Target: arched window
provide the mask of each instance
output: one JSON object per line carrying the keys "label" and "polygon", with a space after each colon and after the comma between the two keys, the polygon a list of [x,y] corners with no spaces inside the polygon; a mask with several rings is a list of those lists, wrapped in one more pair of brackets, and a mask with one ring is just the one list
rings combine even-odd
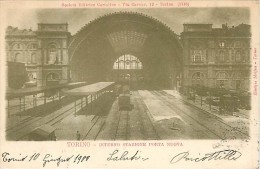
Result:
{"label": "arched window", "polygon": [[219,52],[217,56],[217,61],[220,62],[224,62],[228,61],[228,57],[227,53],[223,50],[219,51]]}
{"label": "arched window", "polygon": [[216,83],[217,87],[223,88],[227,88],[228,86],[228,74],[225,72],[218,72],[216,76],[217,80],[216,78]]}
{"label": "arched window", "polygon": [[35,43],[31,43],[26,47],[29,49],[37,49],[37,44]]}
{"label": "arched window", "polygon": [[244,61],[245,57],[244,55],[246,54],[242,51],[236,51],[235,56],[235,60],[236,62],[240,62]]}
{"label": "arched window", "polygon": [[245,79],[244,78],[246,77],[244,72],[236,71],[238,72],[234,72],[232,81],[234,81],[232,83],[234,84],[232,84],[235,89],[241,89],[243,85]]}
{"label": "arched window", "polygon": [[16,53],[14,57],[14,62],[19,62],[24,63],[25,62],[24,58],[21,53]]}
{"label": "arched window", "polygon": [[126,60],[125,63],[125,69],[131,69],[131,63],[130,65],[131,61],[130,60]]}
{"label": "arched window", "polygon": [[31,55],[31,62],[32,64],[36,64],[37,63],[36,59],[36,55],[37,54],[33,53]]}
{"label": "arched window", "polygon": [[59,84],[59,79],[60,81],[59,76],[57,73],[52,72],[48,74],[46,78],[46,86],[57,85]]}
{"label": "arched window", "polygon": [[48,47],[48,53],[46,61],[47,61],[47,64],[57,64],[59,62],[58,57],[58,50],[56,45],[54,44],[50,44]]}
{"label": "arched window", "polygon": [[48,82],[49,81],[54,81],[59,80],[59,75],[56,73],[49,73],[46,78]]}
{"label": "arched window", "polygon": [[220,51],[218,59],[218,61],[223,62],[225,61],[225,55],[224,51]]}
{"label": "arched window", "polygon": [[22,45],[19,43],[15,43],[13,46],[14,51],[15,50],[19,50],[22,49]]}
{"label": "arched window", "polygon": [[197,72],[193,74],[192,77],[192,85],[203,85],[204,74],[200,72]]}
{"label": "arched window", "polygon": [[121,70],[127,70],[138,69],[142,69],[142,64],[137,57],[136,57],[132,55],[127,54],[122,56],[121,56],[114,62],[113,69],[118,70],[118,69]]}

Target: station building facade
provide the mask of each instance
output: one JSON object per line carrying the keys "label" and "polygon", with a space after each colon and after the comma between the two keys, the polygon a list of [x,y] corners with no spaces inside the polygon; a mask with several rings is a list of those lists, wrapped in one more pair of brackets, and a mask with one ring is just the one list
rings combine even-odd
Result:
{"label": "station building facade", "polygon": [[[250,42],[251,38],[250,29],[250,25],[242,24],[235,27],[229,27],[225,24],[220,28],[213,28],[211,24],[184,24],[184,29],[180,36],[180,40],[183,46],[182,67],[182,73],[177,77],[179,86],[185,86],[200,85],[210,87],[220,87],[229,89],[244,90],[249,90],[250,80]],[[6,31],[6,54],[8,62],[19,62],[24,63],[27,71],[29,81],[34,82],[38,86],[42,86],[66,83],[70,81],[69,47],[71,36],[68,30],[68,24],[49,24],[39,23],[37,31],[27,30],[22,30],[9,26]]]}
{"label": "station building facade", "polygon": [[183,63],[182,86],[200,85],[213,88],[222,88],[248,91],[250,88],[250,43],[251,37],[250,30],[250,26],[245,24],[241,24],[235,27],[229,27],[224,23],[221,28],[212,28],[212,24],[184,24],[184,29],[181,34],[181,38],[183,46]]}
{"label": "station building facade", "polygon": [[18,28],[14,28],[10,26],[9,26],[6,31],[6,57],[7,55],[6,61],[9,62],[15,62],[22,63],[25,65],[28,76],[28,80],[31,82],[36,82],[37,74],[37,61],[40,55],[38,48],[38,46],[37,35],[35,31],[29,30],[19,30]]}
{"label": "station building facade", "polygon": [[68,52],[68,42],[70,35],[68,31],[68,24],[43,24],[39,23],[37,31],[27,30],[22,30],[9,26],[6,31],[6,50],[7,62],[19,62],[24,64],[27,72],[28,78],[28,82],[34,83],[38,86],[55,85],[53,84],[67,83],[69,79],[68,73],[69,69]]}

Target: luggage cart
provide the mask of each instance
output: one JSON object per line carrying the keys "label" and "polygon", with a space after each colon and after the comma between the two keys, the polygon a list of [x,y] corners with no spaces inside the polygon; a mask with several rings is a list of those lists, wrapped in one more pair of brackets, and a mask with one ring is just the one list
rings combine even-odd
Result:
{"label": "luggage cart", "polygon": [[29,134],[29,140],[34,141],[56,141],[55,130],[57,130],[53,127],[49,125],[43,125],[37,128]]}

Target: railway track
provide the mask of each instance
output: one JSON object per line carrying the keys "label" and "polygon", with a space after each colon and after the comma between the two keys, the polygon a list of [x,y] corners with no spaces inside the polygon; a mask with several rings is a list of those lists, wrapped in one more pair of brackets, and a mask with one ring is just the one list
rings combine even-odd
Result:
{"label": "railway track", "polygon": [[[68,111],[74,110],[75,109],[74,105],[75,106],[73,102],[74,100],[70,98],[67,98],[69,99],[59,101],[55,101],[53,106],[53,102],[52,105],[47,105],[49,104],[44,105],[44,109],[42,109],[39,111],[37,107],[31,110],[30,109],[32,115],[27,117],[17,124],[11,126],[7,126],[6,132],[8,136],[10,132],[15,132],[24,128],[36,122],[38,122],[44,118],[39,116],[45,114],[50,115],[54,112],[57,111],[61,108],[68,106],[69,104],[73,104],[72,107],[65,110],[63,110],[65,111],[54,118],[48,121],[49,122],[44,124],[46,124],[50,123],[56,119],[61,116]],[[81,104],[81,102],[76,104],[77,110],[78,110],[83,107],[86,106],[86,103]],[[90,99],[88,97],[88,104],[90,103]],[[77,102],[78,102],[82,99],[78,99]],[[53,125],[57,123],[57,121],[53,124],[51,125]],[[62,119],[58,120],[61,121]],[[22,114],[21,116],[23,116]]]}
{"label": "railway track", "polygon": [[[159,99],[167,106],[176,112],[186,121],[192,125],[187,127],[188,133],[192,133],[192,137],[198,139],[236,139],[238,138],[243,139],[249,137],[245,133],[241,132],[227,124],[222,121],[214,116],[210,115],[196,107],[188,104],[181,100],[177,99],[173,96],[162,91],[155,91],[151,92],[155,97]],[[160,132],[153,121],[148,112],[149,111],[141,97],[138,92],[133,92],[133,98],[132,102],[135,108],[130,111],[120,111],[116,109],[113,116],[116,121],[115,128],[110,128],[113,132],[110,133],[110,139],[115,140],[159,140],[165,138],[160,136]],[[84,138],[85,139],[91,138],[95,140],[99,138],[99,134],[104,128],[108,127],[105,120],[100,117],[95,117],[92,126],[88,130]],[[180,107],[181,104],[185,107]]]}
{"label": "railway track", "polygon": [[[93,128],[96,124],[100,118],[100,116],[94,116],[92,120],[91,121],[95,120],[93,124],[91,126],[87,131],[85,135],[82,140],[85,140]],[[99,132],[98,132],[96,136],[94,137],[96,138]]]}
{"label": "railway track", "polygon": [[[24,119],[19,123],[12,126],[7,126],[6,132],[7,132],[16,128],[21,129],[25,127],[26,126],[30,125],[30,123],[37,121],[36,119],[40,120],[43,117],[39,117],[42,115],[46,113],[48,113],[50,114],[59,108],[61,108],[61,103],[60,101],[55,101],[54,103],[50,103],[51,105],[46,104],[44,108],[45,109],[41,108],[40,111],[38,106],[38,108],[36,107],[33,109],[29,111],[32,113],[30,113],[27,118]],[[73,101],[71,100],[64,100],[66,101],[62,101],[64,105],[69,104]],[[20,113],[22,114],[17,116],[24,116],[23,112]],[[30,115],[31,114],[31,117]]]}
{"label": "railway track", "polygon": [[[248,133],[246,133],[242,131],[237,129],[238,128],[233,127],[230,125],[226,123],[220,118],[210,114],[204,110],[199,108],[196,106],[188,102],[183,100],[182,98],[180,101],[185,104],[187,104],[199,111],[205,114],[206,115],[210,116],[210,117],[215,119],[221,123],[231,128],[233,129],[231,130],[234,130],[248,137],[249,137]],[[160,92],[168,97],[172,97],[170,96],[175,97],[163,91]]]}
{"label": "railway track", "polygon": [[[84,135],[85,136],[81,139],[84,140],[97,140],[98,137],[100,133],[104,127],[106,123],[105,117],[95,115],[92,119],[91,121],[93,122],[90,127],[89,127]],[[113,140],[117,140],[119,135],[117,134],[119,129],[118,128],[120,120],[118,120],[118,123],[116,131],[114,137],[113,135]],[[121,111],[117,112],[121,114]]]}
{"label": "railway track", "polygon": [[[115,104],[109,118],[105,117],[98,116],[94,116],[91,121],[93,122],[88,128],[84,135],[83,140],[95,140],[99,139],[114,140],[159,140],[160,138],[151,120],[148,116],[146,111],[148,111],[141,99],[134,98],[132,103],[134,104],[134,109],[130,110],[119,110],[117,101],[113,104]],[[111,120],[115,120],[112,124]]]}
{"label": "railway track", "polygon": [[[166,138],[160,134],[162,134],[160,128],[158,131],[158,126],[149,115],[148,111],[149,111],[144,102],[141,95],[137,92],[133,92],[132,95],[133,99],[131,100],[135,108],[130,111],[119,111],[117,107],[114,106],[111,120],[116,120],[109,129],[105,129],[108,125],[107,116],[103,114],[104,110],[103,108],[106,103],[102,102],[102,106],[98,106],[101,104],[95,104],[97,108],[96,112],[90,122],[83,134],[82,140],[96,140],[102,138],[102,136],[115,140],[158,140]],[[163,91],[151,91],[151,94],[155,96],[155,98],[160,100],[167,106],[179,115],[183,119],[191,125],[184,130],[187,130],[187,134],[191,133],[191,138],[208,139],[248,139],[249,137],[247,134],[227,124],[223,121],[193,105],[186,102],[184,100],[178,99],[174,96]],[[9,140],[21,140],[36,127],[44,124],[55,125],[68,116],[75,112],[74,103],[70,103],[55,112],[43,117],[31,117],[26,119],[18,125],[7,128],[6,133]],[[81,99],[78,99],[76,106],[77,112],[87,104],[85,103],[81,104]],[[109,134],[105,134],[104,132],[111,131]],[[174,131],[175,133],[179,131]]]}
{"label": "railway track", "polygon": [[[104,110],[105,109],[101,109],[109,105],[109,100],[104,101],[106,102],[102,102],[103,104],[103,106],[97,106],[98,107],[95,111],[96,113],[92,119],[91,120],[92,123],[90,127],[88,127],[87,131],[86,131],[82,140],[96,140],[98,137],[100,133],[104,127],[106,123],[106,115],[102,115],[102,114]],[[98,102],[101,103],[101,102],[102,101]]]}
{"label": "railway track", "polygon": [[140,98],[136,97],[137,96],[138,96],[137,92],[133,92],[133,96],[134,98],[132,99],[133,109],[130,111],[118,111],[119,115],[118,121],[117,124],[117,128],[113,140],[160,140],[159,134],[157,132],[153,124],[152,120],[148,117],[147,112],[148,111],[145,105]]}
{"label": "railway track", "polygon": [[[36,128],[40,126],[45,124],[49,124],[53,125],[59,121],[73,113],[74,113],[74,106],[71,105],[74,103],[71,103],[63,107],[57,112],[52,113],[44,117],[32,117],[24,123],[20,123],[17,125],[6,130],[6,137],[11,140],[16,140],[16,141],[20,140],[24,138],[32,131]],[[81,107],[81,103],[79,103],[76,105],[78,109]]]}
{"label": "railway track", "polygon": [[[195,106],[184,101],[179,99],[177,99],[173,96],[165,92],[161,91],[154,91],[153,94],[157,96],[164,101],[165,104],[176,111],[181,116],[185,118],[187,118],[187,117],[191,119],[197,123],[202,126],[209,132],[215,135],[217,138],[222,139],[248,139],[249,137],[246,133],[242,132],[231,126],[227,124],[218,118],[200,109]],[[179,105],[184,105],[184,106],[180,108],[178,103],[182,103]],[[189,107],[188,106],[192,108],[192,110],[187,108]]]}
{"label": "railway track", "polygon": [[128,128],[129,111],[120,111],[118,110],[119,115],[120,113],[119,118],[117,128],[114,140],[126,140],[129,138],[128,134],[129,136],[128,131],[129,131]]}

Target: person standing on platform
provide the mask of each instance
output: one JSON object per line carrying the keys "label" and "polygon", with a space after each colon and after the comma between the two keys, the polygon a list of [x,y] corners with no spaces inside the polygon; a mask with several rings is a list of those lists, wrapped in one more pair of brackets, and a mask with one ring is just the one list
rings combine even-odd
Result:
{"label": "person standing on platform", "polygon": [[78,130],[76,134],[77,140],[80,140],[81,136]]}

